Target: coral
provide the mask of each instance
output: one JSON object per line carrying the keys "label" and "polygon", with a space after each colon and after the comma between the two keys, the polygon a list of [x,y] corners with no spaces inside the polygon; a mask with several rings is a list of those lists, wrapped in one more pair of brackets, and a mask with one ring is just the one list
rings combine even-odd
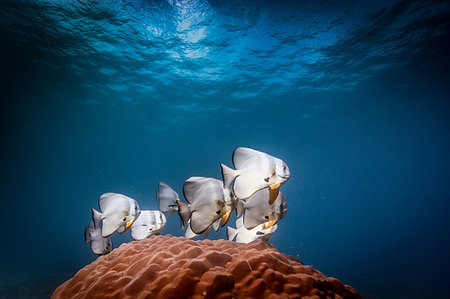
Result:
{"label": "coral", "polygon": [[337,279],[326,276],[309,266],[304,265],[299,261],[278,251],[274,246],[259,240],[246,244],[242,244],[224,240],[201,240],[197,241],[166,235],[123,244],[108,255],[99,257],[96,261],[78,271],[75,276],[58,287],[51,298],[224,298],[297,298],[308,296],[319,298],[329,297],[334,298],[360,298],[359,294],[351,287],[343,284]]}

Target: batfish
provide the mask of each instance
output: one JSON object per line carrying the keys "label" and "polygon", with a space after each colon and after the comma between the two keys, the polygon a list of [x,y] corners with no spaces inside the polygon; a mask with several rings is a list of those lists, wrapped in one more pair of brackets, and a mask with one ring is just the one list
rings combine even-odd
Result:
{"label": "batfish", "polygon": [[[122,194],[112,193],[105,193],[99,197],[99,205],[101,212],[100,212],[92,208],[92,216],[96,229],[101,222],[102,237],[108,237],[116,231],[120,233],[128,230],[139,215],[141,211],[139,205],[136,200],[133,199]],[[118,229],[123,226],[123,229]]]}
{"label": "batfish", "polygon": [[249,243],[259,238],[267,242],[269,238],[277,229],[277,225],[274,225],[268,229],[264,229],[266,223],[261,224],[257,226],[250,230],[246,229],[243,223],[243,217],[239,217],[236,221],[236,227],[238,228],[233,228],[229,226],[227,228],[227,236],[228,240],[232,240],[236,237],[236,242],[241,243]]}
{"label": "batfish", "polygon": [[152,235],[159,235],[161,232],[167,221],[165,215],[161,212],[157,210],[142,210],[138,218],[133,223],[131,227],[131,234],[134,240],[142,240]]}
{"label": "batfish", "polygon": [[287,211],[287,205],[285,197],[280,191],[273,205],[268,204],[269,193],[270,193],[268,189],[263,189],[258,191],[245,201],[239,200],[236,209],[238,218],[244,211],[243,222],[246,229],[251,229],[263,223],[267,223],[267,226],[263,229],[267,229],[274,225],[286,215]]}
{"label": "batfish", "polygon": [[[190,228],[194,234],[201,234],[217,221],[222,221],[222,227],[226,224],[232,211],[234,210],[236,203],[236,199],[229,188],[224,188],[222,181],[213,178],[199,177],[191,177],[183,184],[183,194],[189,204],[177,200],[178,212],[184,226],[186,226],[190,220]],[[219,223],[214,227],[218,228]]]}
{"label": "batfish", "polygon": [[270,191],[269,204],[273,204],[279,193],[279,187],[289,179],[291,174],[287,165],[283,160],[253,149],[243,147],[239,147],[234,150],[232,158],[234,166],[236,170],[230,168],[223,164],[221,164],[224,187],[229,187],[234,180],[233,190],[235,195],[238,199],[247,199],[257,191],[268,187]]}
{"label": "batfish", "polygon": [[100,255],[105,255],[111,252],[113,248],[113,245],[109,237],[107,238],[103,238],[101,233],[101,229],[98,225],[96,229],[94,223],[92,219],[89,226],[85,229],[84,236],[86,244],[87,243],[91,242],[91,249],[95,254]]}

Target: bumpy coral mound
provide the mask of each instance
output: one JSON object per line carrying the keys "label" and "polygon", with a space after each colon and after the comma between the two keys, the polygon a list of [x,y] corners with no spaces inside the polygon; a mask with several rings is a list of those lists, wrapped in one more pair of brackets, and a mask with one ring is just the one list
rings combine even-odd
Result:
{"label": "bumpy coral mound", "polygon": [[328,278],[311,267],[304,265],[296,259],[280,252],[273,246],[261,241],[255,241],[249,244],[241,244],[224,240],[206,240],[198,241],[188,240],[183,237],[174,237],[170,236],[154,236],[149,239],[123,244],[108,255],[100,257],[95,261],[82,269],[72,278],[57,288],[51,298],[203,298],[297,298],[305,296],[341,298],[360,298],[359,294],[352,288],[343,284],[335,278]]}

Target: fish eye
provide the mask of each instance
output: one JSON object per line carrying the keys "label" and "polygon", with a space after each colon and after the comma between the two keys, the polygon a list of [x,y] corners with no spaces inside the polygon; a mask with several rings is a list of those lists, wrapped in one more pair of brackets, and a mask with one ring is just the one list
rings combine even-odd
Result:
{"label": "fish eye", "polygon": [[126,221],[126,217],[125,218],[124,216],[123,221]]}
{"label": "fish eye", "polygon": [[264,179],[265,182],[269,182],[269,177],[268,177]]}
{"label": "fish eye", "polygon": [[266,214],[265,219],[269,219],[269,216],[267,215]]}
{"label": "fish eye", "polygon": [[221,212],[221,210],[217,210],[216,213],[217,214],[219,215]]}

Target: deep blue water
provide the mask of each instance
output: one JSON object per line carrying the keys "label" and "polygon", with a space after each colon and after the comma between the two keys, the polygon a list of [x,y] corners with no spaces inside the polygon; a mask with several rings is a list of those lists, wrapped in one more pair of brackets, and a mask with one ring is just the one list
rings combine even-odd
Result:
{"label": "deep blue water", "polygon": [[[267,152],[287,161],[293,176],[281,189],[286,196],[289,210],[271,241],[278,249],[355,288],[366,298],[448,298],[450,257],[450,114],[450,6],[448,1],[300,1],[112,1],[0,1],[1,100],[1,191],[2,221],[0,298],[47,298],[57,286],[96,258],[82,238],[90,217],[90,207],[97,207],[97,197],[105,192],[119,192],[137,199],[143,209],[156,209],[155,191],[158,181],[165,181],[181,194],[182,182],[192,175],[220,178],[220,162],[231,166],[232,149],[242,145]],[[182,235],[177,214],[170,215],[163,234]],[[132,239],[129,234],[112,236],[115,247]],[[226,238],[224,229],[208,238]]]}

